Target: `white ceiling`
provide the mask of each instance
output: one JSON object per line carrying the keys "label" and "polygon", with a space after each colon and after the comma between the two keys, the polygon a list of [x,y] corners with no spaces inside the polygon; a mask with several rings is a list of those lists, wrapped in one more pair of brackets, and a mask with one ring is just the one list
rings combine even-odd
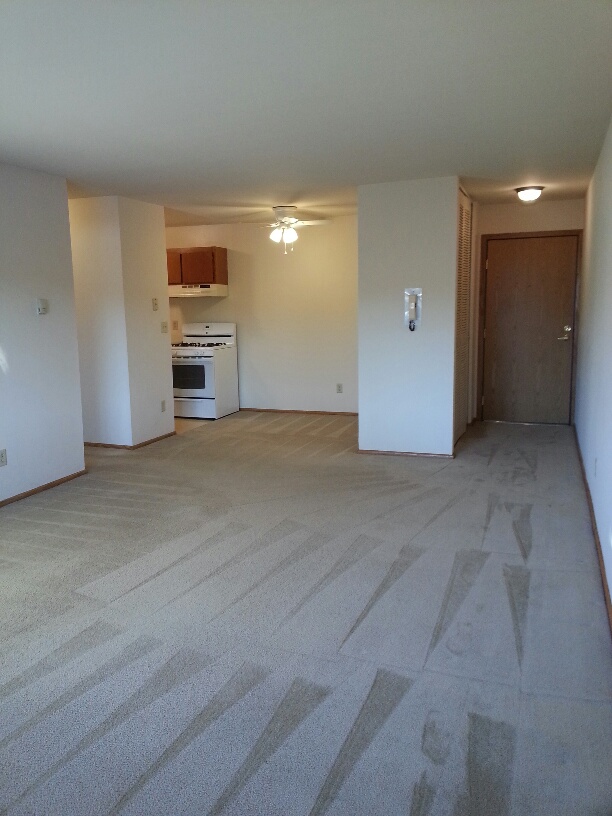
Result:
{"label": "white ceiling", "polygon": [[[72,194],[116,194],[159,203],[206,223],[251,219],[265,206],[296,203],[310,217],[354,211],[357,185],[403,179],[457,175],[478,200],[511,200],[513,187],[533,182],[546,185],[545,197],[569,198],[584,194],[612,114],[612,2],[606,0],[386,0],[98,0],[6,0],[0,4],[0,161],[44,170],[69,178]],[[168,220],[178,224],[186,217],[168,212]]]}

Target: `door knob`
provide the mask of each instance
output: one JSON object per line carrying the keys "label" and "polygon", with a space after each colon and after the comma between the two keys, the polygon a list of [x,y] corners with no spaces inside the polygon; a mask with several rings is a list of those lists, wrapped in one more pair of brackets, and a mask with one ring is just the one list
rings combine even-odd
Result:
{"label": "door knob", "polygon": [[562,341],[567,341],[570,339],[568,334],[563,336],[559,337],[556,339]]}
{"label": "door knob", "polygon": [[568,325],[565,325],[563,328],[563,329],[566,333],[572,331],[572,327]]}

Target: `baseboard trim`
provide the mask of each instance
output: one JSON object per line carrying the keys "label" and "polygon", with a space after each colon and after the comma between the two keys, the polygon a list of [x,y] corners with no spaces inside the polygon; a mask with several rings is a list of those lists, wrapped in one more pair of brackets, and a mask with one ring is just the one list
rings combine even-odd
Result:
{"label": "baseboard trim", "polygon": [[455,458],[453,454],[445,454],[423,453],[413,452],[393,451],[370,449],[358,449],[356,453],[363,454],[384,455],[434,458],[446,459],[451,460]]}
{"label": "baseboard trim", "polygon": [[357,412],[327,411],[317,411],[305,410],[283,409],[255,408],[241,408],[238,410],[248,412],[261,412],[291,414],[306,414],[340,416],[357,416]]}
{"label": "baseboard trim", "polygon": [[583,459],[575,426],[573,426],[574,433],[580,466],[587,499],[592,527],[600,569],[600,575],[602,582],[611,635],[612,635],[612,604],[603,555],[600,538],[597,526],[592,498],[586,475]]}
{"label": "baseboard trim", "polygon": [[126,450],[135,450],[170,437],[176,435],[176,431],[171,432],[134,445],[122,445],[103,443],[85,442],[84,444],[89,447],[95,447]]}
{"label": "baseboard trim", "polygon": [[0,501],[0,507],[4,506],[52,488],[77,478],[87,473],[87,469],[82,470],[32,489]]}

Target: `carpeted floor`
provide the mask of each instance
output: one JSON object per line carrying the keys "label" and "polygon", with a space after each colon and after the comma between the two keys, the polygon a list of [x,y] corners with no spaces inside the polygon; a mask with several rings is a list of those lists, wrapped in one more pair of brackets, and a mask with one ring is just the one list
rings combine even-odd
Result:
{"label": "carpeted floor", "polygon": [[356,455],[356,418],[242,412],[214,423],[186,423],[182,434],[133,452],[88,448],[88,475],[0,510],[1,625],[0,677],[0,813],[69,816],[76,814],[306,816],[609,816],[612,812],[612,643],[572,429],[477,424],[460,443],[455,460]]}

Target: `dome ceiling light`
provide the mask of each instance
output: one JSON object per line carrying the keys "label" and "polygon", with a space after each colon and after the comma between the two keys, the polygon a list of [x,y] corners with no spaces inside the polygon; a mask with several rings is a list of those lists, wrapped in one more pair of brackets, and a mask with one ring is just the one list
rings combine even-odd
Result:
{"label": "dome ceiling light", "polygon": [[544,188],[543,186],[529,186],[527,187],[520,187],[515,189],[516,192],[520,200],[526,203],[531,203],[537,200],[540,196]]}

